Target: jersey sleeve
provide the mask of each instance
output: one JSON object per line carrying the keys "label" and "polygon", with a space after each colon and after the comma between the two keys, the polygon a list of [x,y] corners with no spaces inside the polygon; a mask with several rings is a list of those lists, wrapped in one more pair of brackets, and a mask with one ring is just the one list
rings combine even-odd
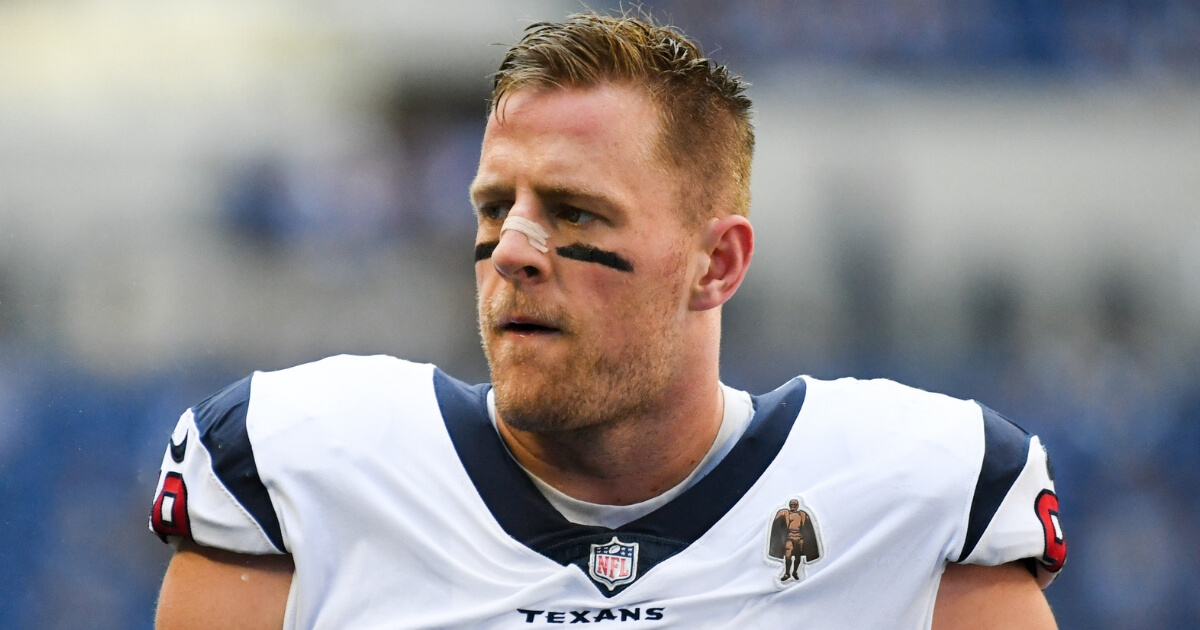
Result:
{"label": "jersey sleeve", "polygon": [[165,453],[149,518],[149,528],[166,542],[177,545],[180,540],[187,539],[203,545],[249,554],[286,553],[279,521],[269,493],[260,478],[246,424],[253,377],[248,377],[225,388],[185,412],[177,423]]}
{"label": "jersey sleeve", "polygon": [[1067,547],[1059,515],[1059,508],[1049,457],[1039,439],[987,407],[981,405],[985,449],[970,508],[963,547],[956,562],[989,566],[1029,559],[1040,585],[1044,588],[1057,576],[1066,559]]}

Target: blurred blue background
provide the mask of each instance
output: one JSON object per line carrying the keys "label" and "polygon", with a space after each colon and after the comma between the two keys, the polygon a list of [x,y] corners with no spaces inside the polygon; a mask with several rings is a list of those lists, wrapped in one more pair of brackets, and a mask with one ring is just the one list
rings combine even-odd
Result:
{"label": "blurred blue background", "polygon": [[[171,551],[145,530],[146,516],[168,434],[183,409],[235,378],[336,353],[385,353],[435,362],[466,381],[487,379],[474,325],[471,216],[466,195],[481,140],[489,72],[526,23],[578,11],[579,3],[526,1],[274,0],[159,3],[142,0],[9,1],[0,4],[0,628],[151,628],[155,592]],[[666,1],[646,3],[752,82],[759,137],[753,188],[758,250],[747,284],[725,311],[724,379],[757,394],[796,374],[881,376],[983,402],[1043,436],[1054,458],[1071,555],[1063,576],[1047,591],[1062,628],[1200,628],[1200,181],[1200,3],[1182,0],[986,0]]]}

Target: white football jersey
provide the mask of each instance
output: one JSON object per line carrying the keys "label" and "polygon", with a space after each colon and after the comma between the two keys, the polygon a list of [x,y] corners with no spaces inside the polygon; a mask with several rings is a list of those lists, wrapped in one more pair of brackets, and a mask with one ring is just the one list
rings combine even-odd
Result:
{"label": "white football jersey", "polygon": [[703,627],[928,628],[941,575],[948,561],[992,565],[1028,558],[1044,587],[1061,568],[1066,552],[1048,460],[1038,439],[979,404],[912,389],[889,381],[794,379],[770,394],[753,397],[754,416],[736,444],[710,472],[668,504],[616,529],[570,523],[553,508],[509,454],[488,417],[487,385],[467,386],[433,367],[390,358],[341,356],[277,372],[254,373],[184,413],[168,445],[150,519],[151,529],[166,540],[189,538],[197,543],[249,554],[292,553],[295,564],[285,628],[522,628],[584,623],[633,628]]}

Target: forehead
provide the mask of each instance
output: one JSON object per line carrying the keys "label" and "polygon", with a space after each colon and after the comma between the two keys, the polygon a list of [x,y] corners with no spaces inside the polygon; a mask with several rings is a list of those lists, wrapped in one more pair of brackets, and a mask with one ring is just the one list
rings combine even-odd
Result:
{"label": "forehead", "polygon": [[645,89],[632,84],[604,83],[587,87],[557,87],[527,88],[508,93],[499,102],[489,118],[488,131],[494,133],[551,133],[562,134],[582,141],[603,139],[646,140],[657,138],[659,126],[656,107],[651,101]]}
{"label": "forehead", "polygon": [[655,154],[660,128],[657,109],[644,90],[629,86],[608,84],[587,88],[524,89],[509,94],[500,101],[489,119],[483,142],[479,171],[471,194],[497,187],[514,188],[522,186],[559,186],[569,188],[640,188],[656,181],[661,188],[665,172]]}

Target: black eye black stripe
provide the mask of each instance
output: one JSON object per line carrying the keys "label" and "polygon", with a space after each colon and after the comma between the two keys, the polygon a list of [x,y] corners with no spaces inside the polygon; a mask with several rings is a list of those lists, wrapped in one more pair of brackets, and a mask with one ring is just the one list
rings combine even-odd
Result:
{"label": "black eye black stripe", "polygon": [[474,261],[477,262],[491,257],[499,242],[496,241],[476,243],[474,253]]}
{"label": "black eye black stripe", "polygon": [[[600,264],[630,274],[633,270],[632,263],[615,253],[580,243],[575,243],[570,245],[556,248],[556,253],[562,257],[580,261]],[[490,241],[476,244],[474,252],[474,261],[477,262],[491,257],[499,241]]]}
{"label": "black eye black stripe", "polygon": [[563,257],[581,261],[597,263],[620,271],[629,273],[633,272],[633,267],[630,262],[613,252],[602,250],[592,246],[579,243],[556,248],[556,253]]}

